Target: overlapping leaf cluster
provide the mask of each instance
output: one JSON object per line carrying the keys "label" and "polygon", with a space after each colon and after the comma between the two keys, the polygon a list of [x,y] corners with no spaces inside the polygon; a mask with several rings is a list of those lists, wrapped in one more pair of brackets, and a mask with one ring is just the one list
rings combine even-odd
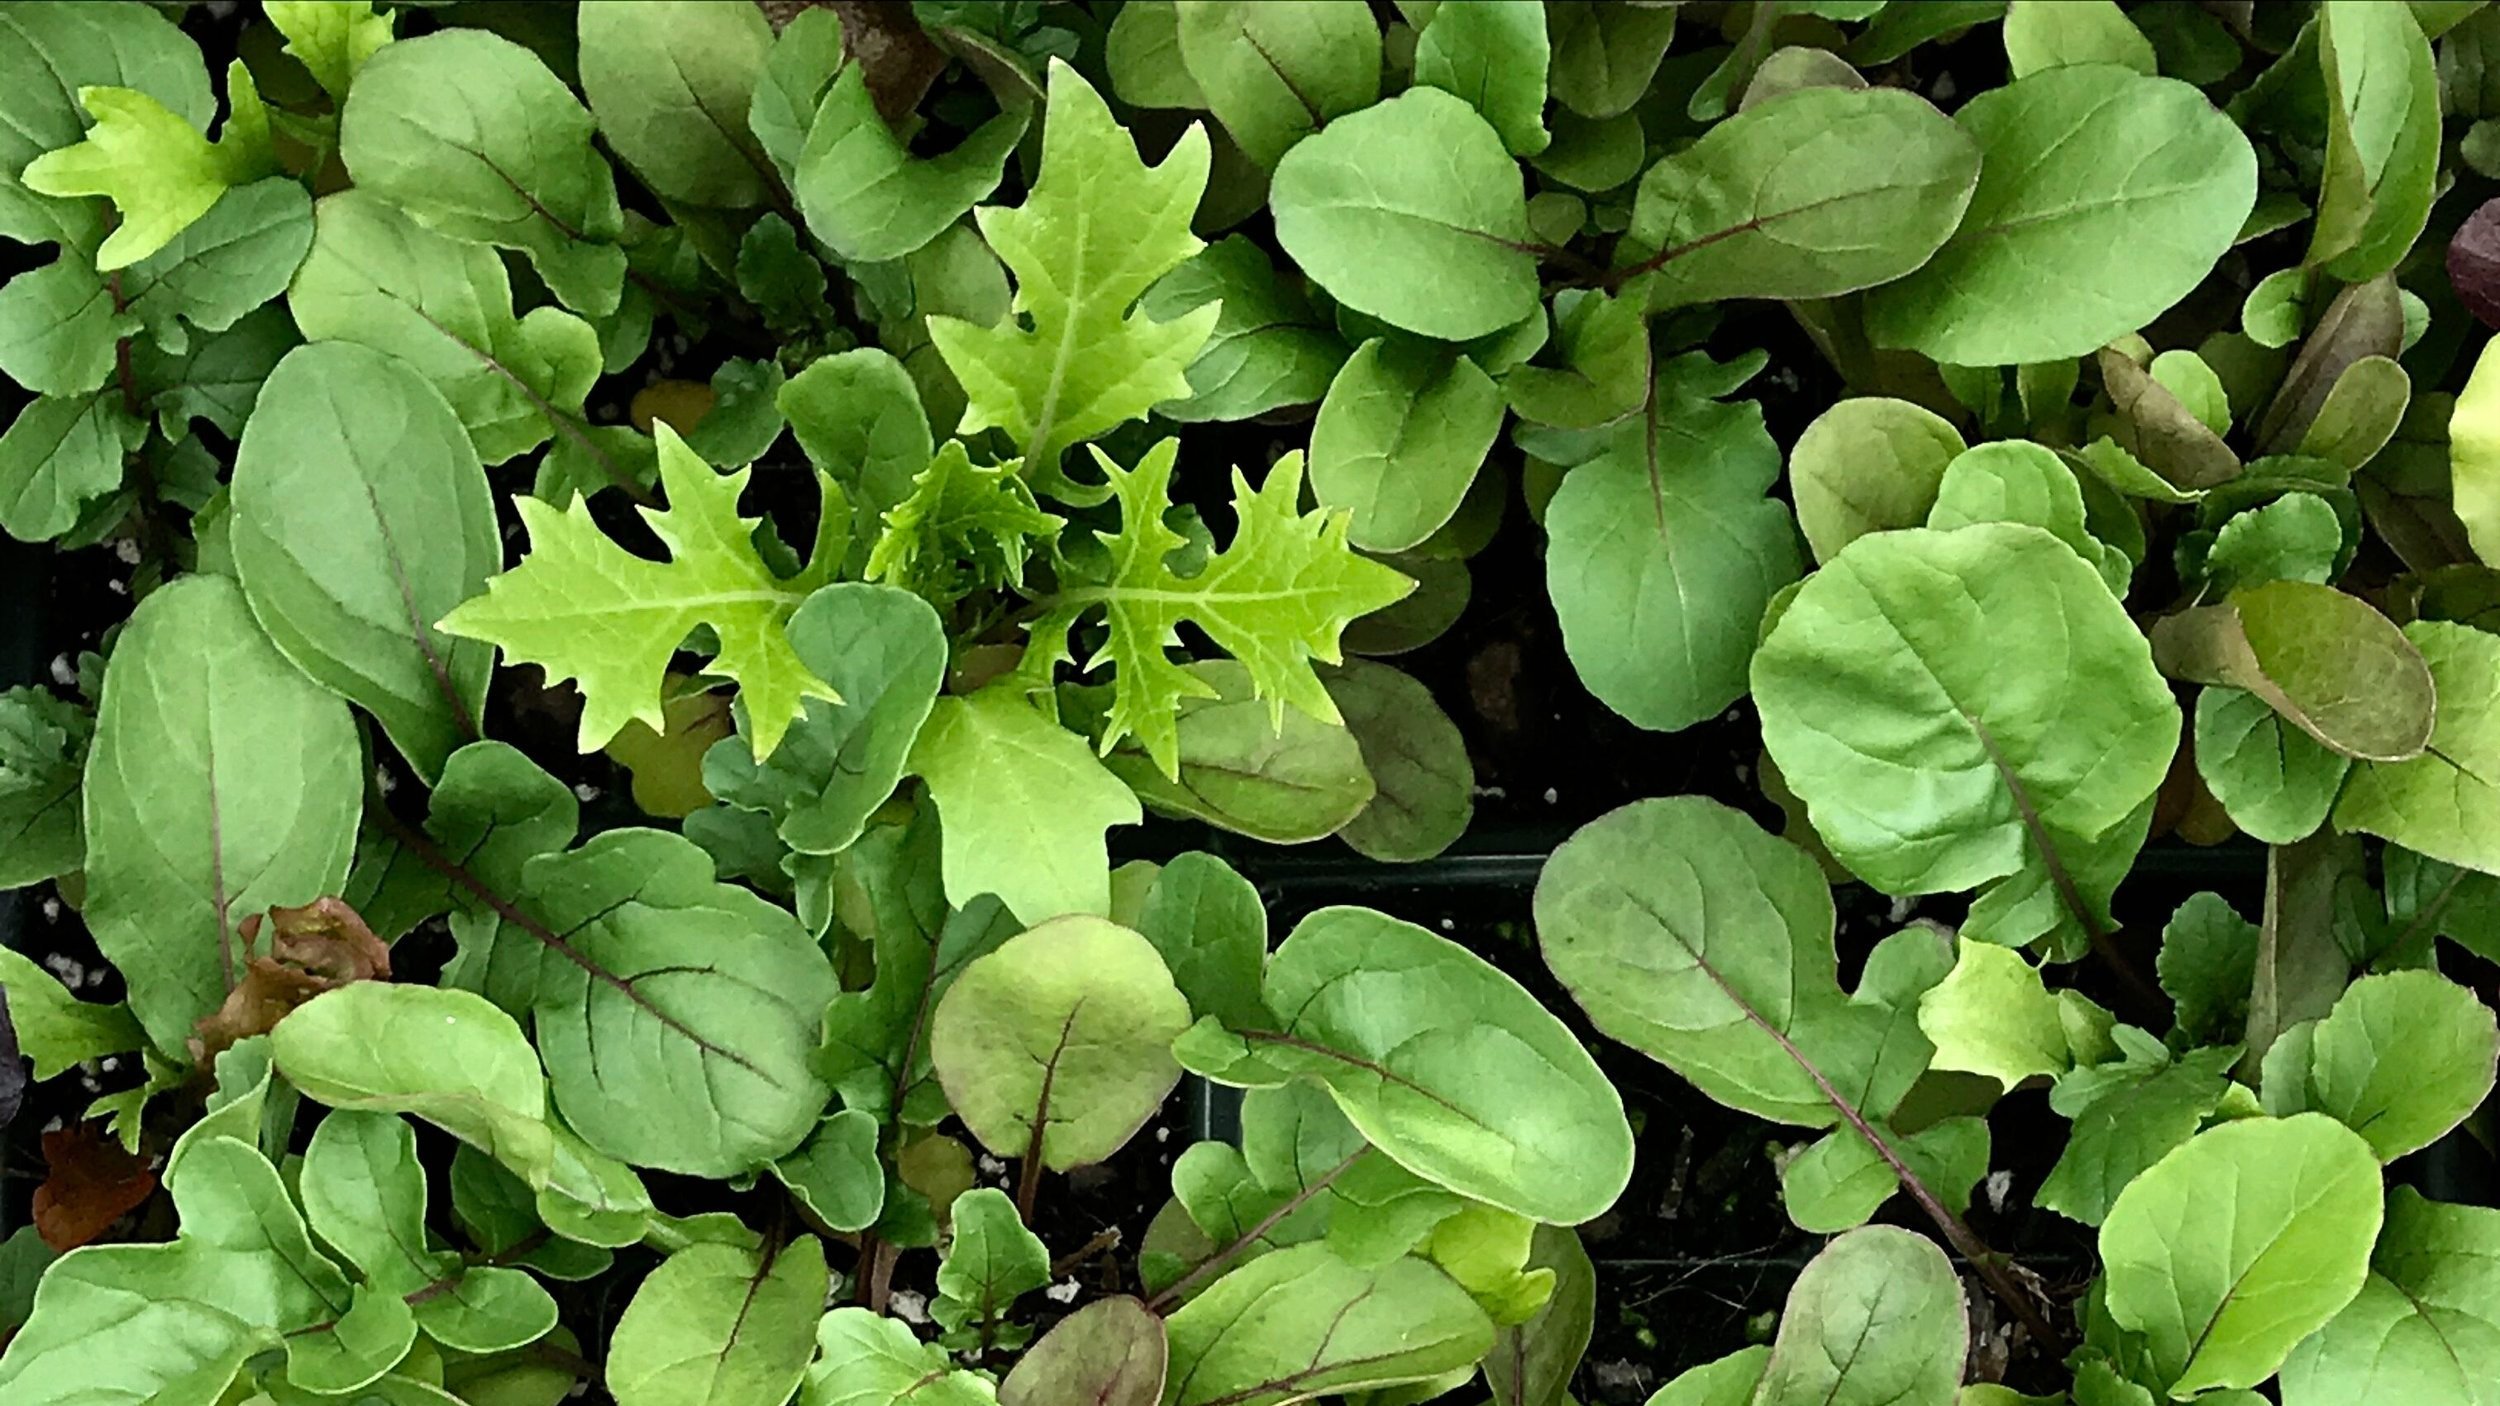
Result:
{"label": "overlapping leaf cluster", "polygon": [[[1580,1242],[1654,1153],[1574,1027],[1468,944],[1365,908],[1321,907],[1272,945],[1262,891],[1214,853],[1114,863],[1145,812],[1275,845],[1339,838],[1372,861],[1428,859],[1467,829],[1476,791],[1467,737],[1397,657],[1487,618],[1552,624],[1579,687],[1641,730],[1759,718],[1758,816],[1700,796],[1644,798],[1579,827],[1542,866],[1534,945],[1583,1022],[1768,1127],[1788,1219],[1829,1242],[1795,1282],[1769,1340],[1672,1378],[1657,1405],[2186,1401],[2487,1400],[2500,1217],[2416,1173],[2488,1104],[2500,1032],[2475,983],[2500,954],[2500,362],[2474,324],[2500,325],[2500,11],[2471,0],[2198,6],[2172,1],[1029,0],[795,7],[708,0],[478,10],[276,0],[246,13],[223,75],[152,6],[0,6],[0,233],[40,253],[0,289],[0,373],[25,393],[0,441],[0,531],[59,553],[117,553],[134,608],[56,681],[0,693],[0,885],[51,884],[123,979],[110,1005],[17,953],[0,962],[8,1025],[39,1079],[137,1055],[85,1112],[139,1167],[99,1214],[53,1214],[0,1250],[0,1398],[42,1402],[553,1404],[590,1382],[622,1406],[1273,1406],[1309,1399],[1558,1406],[1610,1388],[1579,1366],[1616,1287]],[[1241,1090],[1239,1137],[1181,1147],[1142,1244],[1062,1244],[1042,1198],[1137,1143],[1184,1075]],[[2265,887],[2149,912],[2128,880],[2148,844],[2263,854]],[[2036,1181],[1994,1170],[2002,1101],[2038,1089],[2066,1136]],[[2098,1255],[2065,1278],[2032,1274],[1990,1241],[2029,1208]],[[1546,599],[1467,607],[1497,541],[1540,563]],[[1863,884],[1900,905],[1880,942],[1840,930],[1832,884]],[[1505,644],[1462,671],[1494,712]]]}

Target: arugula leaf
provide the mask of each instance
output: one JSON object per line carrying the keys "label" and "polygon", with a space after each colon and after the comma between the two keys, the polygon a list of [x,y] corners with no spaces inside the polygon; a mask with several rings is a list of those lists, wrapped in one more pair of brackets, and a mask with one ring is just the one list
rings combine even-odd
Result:
{"label": "arugula leaf", "polygon": [[1023,1223],[1005,1193],[995,1188],[978,1188],[957,1198],[950,1211],[952,1238],[937,1271],[938,1296],[930,1302],[930,1315],[945,1331],[940,1341],[959,1350],[1021,1347],[1031,1330],[1002,1321],[1018,1296],[1043,1287],[1051,1280],[1050,1252]]}
{"label": "arugula leaf", "polygon": [[1216,697],[1214,687],[1168,657],[1165,649],[1182,623],[1193,623],[1246,668],[1255,696],[1268,702],[1272,726],[1280,726],[1287,704],[1324,723],[1340,718],[1310,661],[1340,662],[1340,635],[1351,621],[1405,597],[1413,584],[1392,569],[1354,553],[1347,545],[1348,519],[1342,512],[1300,510],[1302,467],[1299,454],[1278,461],[1255,491],[1237,468],[1233,476],[1236,528],[1232,541],[1189,576],[1178,574],[1166,559],[1188,541],[1164,521],[1179,442],[1167,438],[1149,449],[1133,470],[1094,450],[1122,512],[1119,531],[1095,534],[1109,551],[1105,568],[1065,580],[1046,614],[1032,624],[1025,667],[1028,678],[1069,657],[1069,633],[1082,617],[1099,606],[1109,628],[1107,640],[1086,663],[1090,670],[1111,663],[1116,694],[1099,744],[1106,754],[1122,737],[1135,736],[1166,777],[1179,777],[1178,709],[1184,699]]}
{"label": "arugula leaf", "polygon": [[1326,0],[1187,0],[1175,6],[1177,52],[1185,71],[1224,130],[1257,165],[1273,169],[1290,148],[1334,119],[1370,106],[1380,95],[1383,44],[1380,30],[1369,14]]}
{"label": "arugula leaf", "polygon": [[818,1354],[808,1368],[798,1400],[801,1406],[884,1406],[907,1398],[916,1406],[995,1406],[997,1394],[988,1379],[953,1367],[945,1349],[920,1342],[907,1324],[860,1307],[843,1307],[824,1314],[816,1329]]}
{"label": "arugula leaf", "polygon": [[297,349],[278,365],[263,389],[235,459],[229,538],[246,598],[274,644],[308,675],[373,713],[423,778],[438,778],[451,751],[476,737],[494,656],[490,645],[441,637],[433,621],[481,589],[502,560],[491,490],[457,416],[431,385],[408,364],[350,343],[323,343]]}
{"label": "arugula leaf", "polygon": [[1279,276],[1266,252],[1239,234],[1210,245],[1164,276],[1140,299],[1140,312],[1169,321],[1213,302],[1220,312],[1210,337],[1188,369],[1192,395],[1154,407],[1156,415],[1183,423],[1248,419],[1283,407],[1318,402],[1348,355],[1345,342],[1295,283]]}
{"label": "arugula leaf", "polygon": [[2038,1205],[2087,1225],[2101,1225],[2117,1197],[2144,1172],[2194,1135],[2226,1095],[2229,1069],[2239,1056],[2236,1046],[2188,1051],[2172,1063],[2157,1045],[2122,1060],[2076,1069],[2060,1079],[2051,1096],[2052,1107],[2073,1121],[2065,1149],[2037,1194]]}
{"label": "arugula leaf", "polygon": [[482,462],[497,465],[546,441],[552,433],[582,442],[584,403],[601,366],[594,329],[560,309],[540,308],[515,318],[507,273],[492,249],[431,231],[397,207],[359,188],[325,197],[315,206],[313,243],[287,292],[288,310],[309,339],[354,341],[406,361],[437,386],[468,428]]}
{"label": "arugula leaf", "polygon": [[195,1022],[218,1007],[243,962],[237,927],[246,915],[335,892],[346,875],[363,788],[361,748],[345,704],[298,672],[261,634],[238,587],[222,577],[196,575],[163,587],[141,604],[116,645],[107,672],[83,791],[88,926],[129,983],[132,1009],[160,1051],[182,1052]]}
{"label": "arugula leaf", "polygon": [[1214,697],[1182,699],[1177,706],[1179,771],[1169,778],[1133,744],[1113,749],[1104,762],[1149,807],[1160,813],[1194,818],[1274,844],[1303,843],[1339,832],[1375,799],[1376,789],[1356,740],[1344,725],[1317,720],[1296,708],[1277,720],[1257,697],[1246,669],[1235,660],[1211,659],[1184,665],[1194,678],[1213,686]]}
{"label": "arugula leaf", "polygon": [[1154,283],[1203,247],[1188,225],[1206,183],[1208,148],[1203,130],[1192,127],[1159,165],[1147,167],[1098,94],[1065,63],[1052,61],[1040,174],[1021,208],[984,207],[974,213],[982,233],[1016,277],[1015,316],[993,327],[938,313],[927,317],[927,334],[969,397],[959,432],[1002,429],[1017,442],[1025,471],[1042,491],[1076,502],[1099,502],[1103,492],[1074,484],[1059,469],[1066,448],[1142,416],[1157,403],[1190,395],[1186,372],[1217,322],[1215,306],[1161,323],[1132,308]]}
{"label": "arugula leaf", "polygon": [[[1521,176],[1495,130],[1464,101],[1437,88],[1420,87],[1339,119],[1287,152],[1276,168],[1271,199],[1278,241],[1302,269],[1341,303],[1408,331],[1455,342],[1489,335],[1534,314],[1539,286]],[[1431,164],[1411,159],[1418,150],[1436,153]]]}
{"label": "arugula leaf", "polygon": [[126,458],[137,451],[147,435],[147,424],[129,412],[118,389],[71,398],[41,397],[28,403],[0,439],[0,528],[21,541],[34,542],[57,538],[77,524],[85,504],[121,485]]}
{"label": "arugula leaf", "polygon": [[2233,241],[2256,200],[2256,162],[2247,138],[2199,92],[2185,83],[2089,65],[2045,70],[1974,97],[1954,120],[1977,141],[1984,163],[1961,228],[1918,271],[1867,296],[1867,330],[1878,346],[1910,347],[1942,362],[1987,367],[2085,355],[2151,320],[2195,288]]}
{"label": "arugula leaf", "polygon": [[1759,1406],[1881,1406],[1882,1402],[1943,1401],[1957,1384],[1969,1336],[1961,1282],[1941,1250],[1921,1237],[1893,1227],[1868,1227],[1844,1234],[1818,1254],[1793,1286],[1754,1401]]}
{"label": "arugula leaf", "polygon": [[562,510],[526,496],[517,503],[531,547],[520,565],[497,576],[439,623],[446,633],[498,644],[512,661],[542,664],[552,679],[576,678],[585,699],[578,744],[587,753],[608,744],[629,720],[663,728],[661,685],[670,659],[697,624],[709,626],[719,643],[714,668],[738,682],[756,760],[768,758],[811,698],[839,703],[837,691],[799,659],[785,629],[792,612],[836,563],[819,561],[795,579],[776,577],[750,542],[757,520],[738,516],[737,503],[750,471],[716,474],[663,422],[655,424],[660,474],[670,505],[642,513],[672,556],[665,564],[632,556],[601,532],[581,499]]}
{"label": "arugula leaf", "polygon": [[2436,1203],[2405,1186],[2390,1193],[2385,1225],[2372,1256],[2372,1273],[2353,1302],[2292,1352],[2278,1380],[2284,1406],[2318,1406],[2354,1399],[2352,1393],[2391,1389],[2413,1393],[2413,1399],[2470,1401],[2486,1387],[2496,1323],[2493,1264],[2500,1255],[2500,1215],[2487,1208]]}
{"label": "arugula leaf", "polygon": [[1309,455],[1311,491],[1322,505],[1348,513],[1347,540],[1368,552],[1404,551],[1422,544],[1458,511],[1501,429],[1504,405],[1501,390],[1472,359],[1378,337],[1366,341],[1334,372],[1311,432]]}
{"label": "arugula leaf", "polygon": [[2500,712],[2495,712],[2495,679],[2500,679],[2500,641],[2464,625],[2418,620],[2403,632],[2429,666],[2439,707],[2424,753],[2405,762],[2363,762],[2347,784],[2333,814],[2337,829],[2374,834],[2424,855],[2487,872],[2500,872],[2500,852],[2492,822],[2500,819],[2500,790],[2491,778],[2500,777]]}
{"label": "arugula leaf", "polygon": [[1675,8],[1606,4],[1596,0],[1552,0],[1548,17],[1552,58],[1550,84],[1559,107],[1582,117],[1604,119],[1627,113],[1649,88],[1676,27]]}
{"label": "arugula leaf", "polygon": [[124,1005],[79,1001],[59,980],[15,948],[0,948],[0,991],[5,993],[8,1016],[19,1051],[31,1062],[36,1080],[48,1080],[88,1060],[139,1049],[146,1043],[145,1034]]}
{"label": "arugula leaf", "polygon": [[449,29],[384,46],[365,60],[340,114],[340,155],[358,187],[398,205],[418,220],[447,234],[522,252],[561,303],[587,317],[605,317],[617,308],[627,261],[615,242],[623,227],[612,171],[592,145],[593,119],[567,87],[530,51],[500,36],[476,29]]}
{"label": "arugula leaf", "polygon": [[1433,1379],[1481,1359],[1493,1344],[1493,1324],[1465,1291],[1431,1263],[1409,1256],[1368,1271],[1348,1264],[1323,1245],[1304,1245],[1259,1257],[1231,1272],[1165,1321],[1170,1343],[1169,1406],[1275,1406],[1312,1396]]}
{"label": "arugula leaf", "polygon": [[1626,240],[1645,254],[1626,271],[1647,275],[1652,308],[1666,308],[1733,297],[1819,298],[1889,282],[1918,269],[1946,245],[1982,183],[1979,143],[1919,97],[1897,89],[1849,90],[1821,88],[1796,92],[1728,119],[1692,145],[1652,166],[1641,182]]}
{"label": "arugula leaf", "polygon": [[641,1284],[617,1321],[605,1367],[605,1380],[619,1406],[691,1406],[695,1403],[787,1400],[807,1371],[816,1346],[810,1331],[822,1316],[829,1280],[822,1250],[811,1235],[769,1254],[743,1245],[697,1242],[673,1253]]}
{"label": "arugula leaf", "polygon": [[796,158],[792,186],[811,233],[847,263],[896,260],[924,246],[995,190],[1030,119],[1030,108],[1011,109],[991,118],[952,151],[926,159],[915,157],[879,115],[860,65],[851,65],[836,79],[813,115],[804,147]]}
{"label": "arugula leaf", "polygon": [[105,282],[78,260],[67,255],[40,269],[12,278],[0,289],[0,372],[38,396],[79,397],[101,385],[114,372],[116,341],[140,330],[140,319],[117,304]]}
{"label": "arugula leaf", "polygon": [[[2112,834],[2153,796],[2176,748],[2180,716],[2143,640],[2096,572],[2044,530],[2026,525],[1980,524],[1948,532],[1918,528],[1858,538],[1806,582],[1755,653],[1752,673],[1767,747],[1837,859],[1888,893],[1969,889]],[[1891,781],[1897,765],[1911,765],[1939,784],[1905,794]],[[1834,660],[1865,659],[1868,671],[1834,674]],[[2063,620],[2054,636],[2017,621]],[[2004,682],[2019,675],[2027,686],[2010,692]]]}
{"label": "arugula leaf", "polygon": [[[1263,989],[1269,1009],[1285,1017],[1276,1028],[1228,1029],[1204,1019],[1174,1046],[1185,1067],[1218,1082],[1264,1088],[1302,1077],[1325,1085],[1354,1126],[1399,1165],[1445,1188],[1545,1223],[1574,1225],[1615,1199],[1629,1173],[1631,1142],[1618,1097],[1575,1038],[1512,979],[1451,941],[1364,908],[1321,909],[1300,923],[1268,962]],[[1362,1012],[1385,1002],[1406,1014],[1385,1026]]]}
{"label": "arugula leaf", "polygon": [[1925,525],[1947,468],[1967,447],[1950,422],[1918,404],[1886,397],[1858,397],[1839,401],[1809,424],[1791,449],[1787,469],[1799,526],[1818,564],[1829,561],[1852,541],[1869,533]]}
{"label": "arugula leaf", "polygon": [[2324,1112],[2363,1135],[2383,1163],[2430,1145],[2478,1108],[2492,1091],[2500,1034],[2493,1012],[2466,988],[2429,971],[2397,971],[2364,976],[2353,982],[2324,1019],[2288,1029],[2266,1054],[2262,1088],[2267,1112],[2279,1118],[2310,1110]]}
{"label": "arugula leaf", "polygon": [[653,193],[665,199],[701,206],[741,209],[761,203],[775,191],[778,178],[746,121],[772,42],[772,28],[756,8],[662,0],[625,6],[594,6],[578,11],[580,87],[602,136]]}
{"label": "arugula leaf", "polygon": [[1794,525],[1785,506],[1764,496],[1778,476],[1778,452],[1753,402],[1727,404],[1654,389],[1648,406],[1629,421],[1605,431],[1597,457],[1571,468],[1547,508],[1547,584],[1575,671],[1602,703],[1642,727],[1673,732],[1710,718],[1743,695],[1764,616],[1774,595],[1795,581],[1801,570]]}

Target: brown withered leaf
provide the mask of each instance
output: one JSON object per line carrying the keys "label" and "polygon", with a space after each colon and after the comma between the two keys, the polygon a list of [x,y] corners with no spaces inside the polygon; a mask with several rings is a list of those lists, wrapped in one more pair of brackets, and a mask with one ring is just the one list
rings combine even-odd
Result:
{"label": "brown withered leaf", "polygon": [[50,1173],[33,1195],[33,1217],[39,1236],[55,1252],[64,1253],[94,1240],[125,1215],[146,1201],[156,1188],[157,1179],[144,1160],[126,1151],[117,1140],[105,1134],[102,1123],[91,1122],[43,1133],[42,1148]]}
{"label": "brown withered leaf", "polygon": [[194,1061],[206,1065],[225,1049],[246,1038],[268,1032],[283,1016],[321,993],[359,980],[390,979],[390,951],[351,907],[337,897],[322,897],[303,907],[269,909],[270,943],[266,953],[253,952],[264,926],[261,915],[248,916],[239,929],[247,959],[241,978],[218,1010],[200,1020],[190,1044]]}

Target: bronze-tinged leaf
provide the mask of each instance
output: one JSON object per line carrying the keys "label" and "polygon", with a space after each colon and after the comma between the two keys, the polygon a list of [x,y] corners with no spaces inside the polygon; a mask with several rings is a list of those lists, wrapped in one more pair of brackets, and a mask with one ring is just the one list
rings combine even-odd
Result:
{"label": "bronze-tinged leaf", "polygon": [[243,1039],[268,1032],[287,1013],[324,992],[359,980],[390,979],[390,951],[355,911],[339,898],[326,896],[300,907],[274,907],[267,913],[272,932],[267,953],[252,951],[264,926],[261,914],[245,918],[239,930],[246,960],[240,977],[219,1009],[199,1021],[190,1047],[195,1063],[211,1065],[217,1054]]}
{"label": "bronze-tinged leaf", "polygon": [[2500,328],[2500,199],[2493,199],[2480,205],[2451,238],[2446,255],[2446,268],[2453,288],[2468,311],[2487,327]]}
{"label": "bronze-tinged leaf", "polygon": [[1162,1320],[1135,1297],[1101,1299],[1065,1319],[1026,1352],[998,1390],[1000,1406],[1155,1406],[1165,1391],[1167,1345]]}
{"label": "bronze-tinged leaf", "polygon": [[33,1197],[33,1216],[40,1238],[56,1252],[63,1253],[90,1243],[147,1200],[159,1183],[145,1161],[124,1150],[117,1140],[104,1134],[103,1124],[91,1122],[43,1133],[41,1146],[50,1172]]}

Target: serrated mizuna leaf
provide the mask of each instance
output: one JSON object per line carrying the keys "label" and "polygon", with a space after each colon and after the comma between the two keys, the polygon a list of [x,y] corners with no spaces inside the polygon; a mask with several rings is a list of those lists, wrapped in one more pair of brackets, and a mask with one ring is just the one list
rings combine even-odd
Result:
{"label": "serrated mizuna leaf", "polygon": [[1179,576],[1165,560],[1186,541],[1164,521],[1179,445],[1167,438],[1129,469],[1094,451],[1122,508],[1117,533],[1097,533],[1110,552],[1106,575],[1065,583],[1051,612],[1033,625],[1027,660],[1043,666],[1066,656],[1069,631],[1085,613],[1102,608],[1110,636],[1086,667],[1111,663],[1117,692],[1100,744],[1106,754],[1122,737],[1135,736],[1167,777],[1177,777],[1179,761],[1178,707],[1183,699],[1214,697],[1215,689],[1168,656],[1167,649],[1182,622],[1194,623],[1247,669],[1252,686],[1279,724],[1288,703],[1322,722],[1337,722],[1338,714],[1311,662],[1340,662],[1339,638],[1350,621],[1404,598],[1413,585],[1396,571],[1355,553],[1346,543],[1347,518],[1324,509],[1301,512],[1302,465],[1298,454],[1279,460],[1256,490],[1235,470],[1235,535],[1192,576]]}
{"label": "serrated mizuna leaf", "polygon": [[1016,277],[1015,316],[990,328],[949,316],[929,316],[928,334],[969,397],[961,433],[999,427],[1018,443],[1026,471],[1045,492],[1071,488],[1058,467],[1065,448],[1144,415],[1156,403],[1190,395],[1186,372],[1215,324],[1218,309],[1207,307],[1165,323],[1130,310],[1151,285],[1202,247],[1188,225],[1206,183],[1208,152],[1204,131],[1192,128],[1158,167],[1146,167],[1102,100],[1067,64],[1052,62],[1040,175],[1022,207],[977,210],[980,230]]}
{"label": "serrated mizuna leaf", "polygon": [[142,604],[112,652],[84,789],[88,923],[100,947],[129,979],[132,1008],[160,1050],[183,1051],[195,1022],[218,1006],[243,960],[237,928],[245,915],[335,892],[346,875],[363,788],[361,749],[345,704],[298,672],[262,636],[239,589],[223,577],[193,576],[164,587]]}
{"label": "serrated mizuna leaf", "polygon": [[738,681],[757,759],[768,758],[810,697],[839,703],[837,691],[800,661],[785,632],[791,614],[807,594],[803,582],[777,579],[749,541],[756,520],[739,517],[736,504],[750,471],[716,474],[662,421],[654,424],[668,508],[642,510],[673,558],[665,564],[631,556],[603,533],[580,498],[562,511],[534,497],[517,500],[531,546],[521,565],[490,580],[485,593],[464,603],[440,622],[447,633],[497,643],[512,661],[543,664],[552,679],[577,678],[585,701],[578,742],[585,753],[607,745],[629,720],[663,730],[662,686],[670,658],[698,623],[710,626],[720,642],[714,668]]}

